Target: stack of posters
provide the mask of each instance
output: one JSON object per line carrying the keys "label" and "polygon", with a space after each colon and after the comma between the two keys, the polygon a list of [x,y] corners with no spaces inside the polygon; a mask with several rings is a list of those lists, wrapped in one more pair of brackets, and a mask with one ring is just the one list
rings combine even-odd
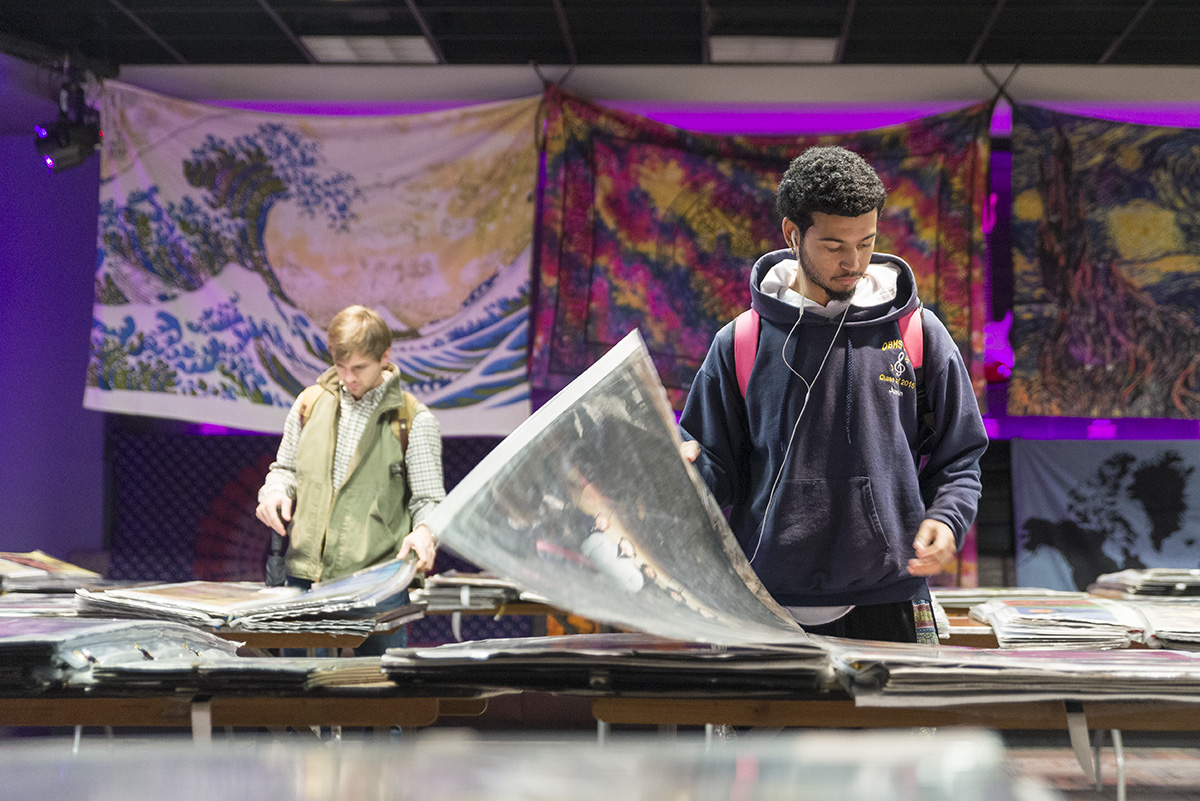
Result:
{"label": "stack of posters", "polygon": [[306,592],[294,587],[266,587],[260,583],[195,581],[99,591],[81,589],[77,592],[82,613],[165,619],[234,632],[262,632],[271,631],[343,634],[368,634],[393,628],[423,615],[424,604],[397,605],[393,602],[405,592],[415,575],[415,559],[394,559],[341,578],[316,583]]}
{"label": "stack of posters", "polygon": [[423,588],[412,593],[413,600],[426,602],[428,612],[477,611],[498,610],[506,604],[520,600],[531,601],[539,599],[535,594],[523,592],[515,583],[486,572],[469,572],[447,571],[427,578]]}
{"label": "stack of posters", "polygon": [[136,664],[163,659],[203,660],[209,658],[234,658],[237,644],[185,625],[161,621],[141,621],[54,617],[0,618],[0,691],[20,692],[66,686],[86,686],[94,683],[92,673],[97,665]]}
{"label": "stack of posters", "polygon": [[543,597],[551,605],[598,622],[686,641],[726,645],[807,643],[807,635],[763,588],[700,475],[680,455],[681,444],[673,411],[649,353],[636,329],[525,421],[461,480],[427,521],[442,542],[475,565]]}
{"label": "stack of posters", "polygon": [[1147,621],[1147,644],[1151,646],[1177,650],[1200,650],[1200,599],[1193,598],[1164,601],[1135,600],[1126,602],[1138,611]]}
{"label": "stack of posters", "polygon": [[96,572],[79,567],[51,556],[39,550],[28,552],[0,552],[0,592],[30,591],[41,592],[72,592],[79,587],[104,581],[102,576]]}
{"label": "stack of posters", "polygon": [[971,608],[970,616],[991,626],[1001,648],[1108,649],[1128,648],[1132,643],[1146,643],[1148,623],[1135,607],[1119,601],[1097,598],[1078,598],[1052,599],[996,598]]}
{"label": "stack of posters", "polygon": [[1185,598],[1200,599],[1200,569],[1150,568],[1146,569],[1128,569],[1117,572],[1099,575],[1088,588],[1089,593],[1103,597],[1120,598],[1150,597],[1157,598]]}
{"label": "stack of posters", "polygon": [[884,643],[817,637],[828,650],[835,670],[860,706],[937,706],[1054,700],[1102,701],[1163,701],[1200,703],[1200,655],[1175,651],[1136,649],[1116,651],[1042,650],[1005,650]]}
{"label": "stack of posters", "polygon": [[0,617],[53,616],[75,616],[77,612],[76,596],[72,593],[54,592],[16,592],[0,594]]}
{"label": "stack of posters", "polygon": [[289,694],[314,691],[323,688],[358,688],[364,691],[383,691],[395,695],[397,689],[381,670],[379,657],[328,658],[226,657],[219,655],[201,660],[180,658],[138,663],[125,662],[98,666],[91,671],[96,690],[119,693],[138,692],[184,692],[201,693],[234,692],[277,694]]}
{"label": "stack of posters", "polygon": [[1039,599],[1054,600],[1087,598],[1089,593],[1081,591],[1069,591],[1027,587],[965,587],[961,588],[931,588],[932,598],[946,609],[966,609],[986,602],[995,598]]}
{"label": "stack of posters", "polygon": [[818,696],[838,688],[826,654],[810,643],[772,646],[718,646],[637,633],[609,633],[471,641],[428,648],[390,649],[381,659],[384,671],[398,685],[433,693],[479,688],[501,691],[529,690],[591,695],[656,695],[717,697],[722,696]]}

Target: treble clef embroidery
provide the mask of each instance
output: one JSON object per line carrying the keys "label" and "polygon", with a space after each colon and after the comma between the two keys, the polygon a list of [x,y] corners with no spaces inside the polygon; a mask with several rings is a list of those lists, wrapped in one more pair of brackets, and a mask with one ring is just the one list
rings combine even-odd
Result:
{"label": "treble clef embroidery", "polygon": [[906,355],[905,351],[901,350],[897,353],[896,361],[892,364],[891,369],[894,375],[898,378],[902,376],[905,371]]}

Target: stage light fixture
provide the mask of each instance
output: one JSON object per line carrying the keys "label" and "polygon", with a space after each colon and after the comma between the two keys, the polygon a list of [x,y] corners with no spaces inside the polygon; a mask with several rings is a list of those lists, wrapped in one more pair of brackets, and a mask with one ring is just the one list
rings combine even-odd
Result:
{"label": "stage light fixture", "polygon": [[98,150],[103,137],[98,110],[86,104],[83,85],[78,80],[67,80],[62,86],[59,95],[59,118],[48,125],[35,125],[35,143],[37,151],[43,158],[48,170],[53,174],[75,167],[83,163]]}

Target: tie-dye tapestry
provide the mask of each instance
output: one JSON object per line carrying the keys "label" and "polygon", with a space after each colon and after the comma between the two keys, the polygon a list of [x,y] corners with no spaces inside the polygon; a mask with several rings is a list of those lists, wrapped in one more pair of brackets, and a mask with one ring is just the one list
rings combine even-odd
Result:
{"label": "tie-dye tapestry", "polygon": [[901,255],[914,267],[923,301],[948,325],[981,392],[983,387],[984,247],[981,220],[987,194],[990,106],[983,104],[901,125],[852,134],[795,137],[721,136],[695,133],[602,107],[551,87],[545,96],[546,174],[540,217],[540,262],[530,377],[535,390],[557,391],[635,327],[640,329],[676,408],[682,408],[685,395],[716,331],[749,305],[748,273],[757,256],[783,245],[773,209],[774,190],[791,159],[809,146],[839,144],[861,153],[879,172],[890,194],[880,223],[877,249]]}
{"label": "tie-dye tapestry", "polygon": [[347,117],[241,111],[181,101],[110,81],[102,97],[103,144],[93,334],[84,405],[99,410],[172,418],[277,433],[296,394],[332,363],[323,332],[334,313],[355,302],[378,309],[395,333],[390,357],[416,394],[436,412],[444,434],[505,435],[529,415],[529,394],[526,359],[537,154],[534,127],[540,97],[421,114]]}
{"label": "tie-dye tapestry", "polygon": [[1012,229],[1014,284],[1014,369],[1008,392],[1008,414],[1091,417],[1200,418],[1200,129],[1146,126],[1075,116],[1027,105],[1015,105],[1013,128]]}

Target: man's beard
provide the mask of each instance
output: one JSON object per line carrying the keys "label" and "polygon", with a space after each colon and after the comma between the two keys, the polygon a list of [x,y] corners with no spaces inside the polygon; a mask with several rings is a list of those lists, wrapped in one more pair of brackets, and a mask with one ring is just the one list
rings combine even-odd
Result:
{"label": "man's beard", "polygon": [[857,283],[847,289],[834,289],[824,283],[816,273],[812,270],[802,249],[798,254],[798,263],[806,281],[820,287],[826,294],[831,301],[845,302],[851,299],[857,289]]}

